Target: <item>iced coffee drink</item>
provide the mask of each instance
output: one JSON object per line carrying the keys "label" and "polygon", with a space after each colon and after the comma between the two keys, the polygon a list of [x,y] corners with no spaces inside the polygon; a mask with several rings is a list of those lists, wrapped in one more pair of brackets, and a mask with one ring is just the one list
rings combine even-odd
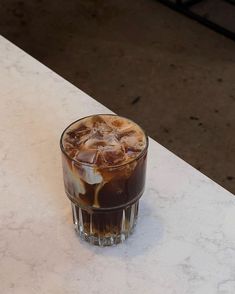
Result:
{"label": "iced coffee drink", "polygon": [[103,246],[111,245],[119,243],[126,239],[133,230],[135,225],[138,213],[139,200],[144,191],[148,140],[143,130],[135,123],[128,119],[114,115],[104,114],[86,117],[76,121],[66,128],[61,137],[61,144],[63,168],[65,191],[72,204],[73,219],[76,230],[83,239],[93,244]]}

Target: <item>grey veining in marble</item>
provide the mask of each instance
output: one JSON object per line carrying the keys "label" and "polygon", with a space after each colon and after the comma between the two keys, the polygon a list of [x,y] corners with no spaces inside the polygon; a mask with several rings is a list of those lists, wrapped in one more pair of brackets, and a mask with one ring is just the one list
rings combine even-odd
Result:
{"label": "grey veining in marble", "polygon": [[154,141],[150,139],[147,186],[141,204],[139,221],[134,234],[124,243],[115,247],[105,248],[94,247],[80,240],[73,230],[70,205],[64,194],[59,147],[58,143],[61,132],[71,121],[87,115],[110,111],[6,40],[1,36],[0,41],[0,189],[0,293],[14,294],[54,293],[58,294],[71,293],[108,293],[117,294],[121,293],[208,294],[235,294],[235,200],[234,196]]}

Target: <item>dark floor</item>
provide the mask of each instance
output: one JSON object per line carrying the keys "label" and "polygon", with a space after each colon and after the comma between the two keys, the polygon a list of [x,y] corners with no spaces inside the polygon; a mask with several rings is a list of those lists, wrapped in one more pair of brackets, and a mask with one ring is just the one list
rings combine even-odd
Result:
{"label": "dark floor", "polygon": [[117,113],[132,118],[142,125],[154,139],[235,194],[235,43],[187,18],[152,0],[119,1],[87,0],[80,1],[44,0],[6,0],[0,2],[0,33],[102,103]]}

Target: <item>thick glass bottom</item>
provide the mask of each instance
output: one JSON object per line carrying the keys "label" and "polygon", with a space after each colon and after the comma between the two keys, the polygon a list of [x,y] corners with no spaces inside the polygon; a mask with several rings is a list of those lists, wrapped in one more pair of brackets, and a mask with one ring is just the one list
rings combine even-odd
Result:
{"label": "thick glass bottom", "polygon": [[96,210],[90,211],[83,209],[71,202],[72,206],[73,218],[75,229],[82,239],[92,244],[100,246],[109,246],[117,244],[122,242],[127,239],[130,234],[132,233],[136,223],[138,213],[139,199],[133,204],[124,208],[118,209],[112,211],[108,210],[101,210],[103,211]]}

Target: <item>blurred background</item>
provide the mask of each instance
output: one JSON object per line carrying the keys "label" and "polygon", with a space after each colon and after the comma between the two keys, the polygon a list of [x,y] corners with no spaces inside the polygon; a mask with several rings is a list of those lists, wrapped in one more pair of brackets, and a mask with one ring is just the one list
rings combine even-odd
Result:
{"label": "blurred background", "polygon": [[[132,118],[146,129],[147,133],[161,144],[230,191],[235,193],[235,42],[228,38],[169,8],[158,1],[148,0],[113,1],[93,0],[72,0],[68,1],[58,0],[0,0],[0,33],[18,46],[118,114]],[[235,15],[231,13],[232,2],[224,11],[221,7],[221,1],[205,1],[192,8],[205,18],[215,20],[233,30],[235,22]]]}

